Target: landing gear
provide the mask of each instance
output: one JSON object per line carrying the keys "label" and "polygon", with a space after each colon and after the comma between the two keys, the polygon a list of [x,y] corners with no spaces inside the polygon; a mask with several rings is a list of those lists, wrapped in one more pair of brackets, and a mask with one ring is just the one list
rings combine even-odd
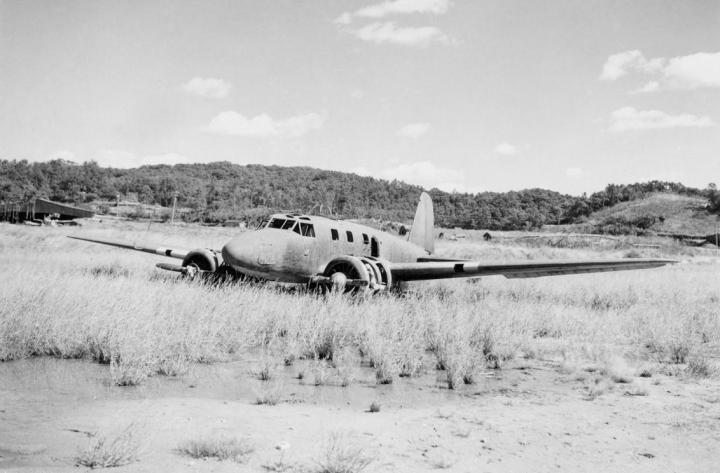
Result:
{"label": "landing gear", "polygon": [[214,273],[209,273],[207,279],[210,283],[219,285],[233,283],[243,280],[242,275],[238,273],[230,266],[222,264]]}

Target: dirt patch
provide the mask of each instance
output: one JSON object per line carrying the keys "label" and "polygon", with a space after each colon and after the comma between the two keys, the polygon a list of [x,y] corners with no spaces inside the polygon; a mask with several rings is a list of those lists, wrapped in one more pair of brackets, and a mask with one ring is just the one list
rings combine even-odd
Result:
{"label": "dirt patch", "polygon": [[[384,386],[375,385],[372,371],[351,386],[314,386],[285,374],[278,405],[257,405],[255,391],[261,383],[238,364],[199,366],[186,378],[157,378],[144,386],[133,388],[112,386],[106,366],[71,360],[32,359],[0,364],[0,469],[25,471],[53,469],[77,471],[72,458],[98,433],[110,438],[133,425],[134,436],[141,444],[137,461],[116,471],[296,471],[317,471],[330,443],[370,461],[365,471],[416,471],[444,469],[451,471],[576,471],[712,471],[720,460],[720,436],[716,427],[720,417],[720,404],[712,400],[720,385],[716,379],[692,380],[670,376],[636,377],[628,383],[609,383],[603,392],[588,397],[590,379],[562,372],[553,362],[536,360],[489,373],[474,384],[451,392],[436,373]],[[242,462],[194,459],[177,453],[180,445],[217,439],[242,438],[251,453]],[[383,406],[379,412],[368,412],[373,401]],[[642,391],[645,395],[627,395],[630,389]]]}

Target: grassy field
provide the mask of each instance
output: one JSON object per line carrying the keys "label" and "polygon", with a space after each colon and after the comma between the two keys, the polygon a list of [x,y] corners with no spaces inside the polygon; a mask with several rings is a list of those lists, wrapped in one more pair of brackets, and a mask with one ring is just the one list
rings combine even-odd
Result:
{"label": "grassy field", "polygon": [[[324,366],[332,383],[351,383],[348,373],[363,363],[374,368],[378,384],[437,370],[449,388],[460,388],[485,370],[536,358],[554,360],[566,370],[593,364],[609,373],[619,370],[632,377],[647,369],[712,375],[716,370],[720,332],[720,271],[712,250],[690,250],[670,244],[638,251],[623,245],[562,248],[533,245],[467,241],[441,243],[437,254],[492,260],[562,259],[636,256],[668,256],[680,259],[680,264],[655,270],[518,280],[497,277],[471,281],[445,281],[414,284],[404,293],[355,298],[336,295],[322,296],[274,284],[214,287],[180,280],[153,267],[162,258],[65,239],[74,230],[1,225],[3,270],[0,277],[0,361],[35,356],[91,359],[108,365],[114,383],[133,386],[154,375],[183,375],[193,364],[229,361],[250,350],[258,354],[258,366],[268,379],[282,366],[299,359],[311,359]],[[230,229],[114,223],[90,225],[78,231],[87,235],[192,247],[201,245],[218,248],[234,231]]]}
{"label": "grassy field", "polygon": [[438,254],[495,261],[660,256],[680,260],[676,265],[650,270],[519,280],[499,278],[412,283],[405,292],[362,297],[315,294],[281,284],[214,286],[183,280],[153,267],[160,257],[67,239],[68,233],[190,248],[201,246],[220,248],[236,229],[104,221],[73,229],[0,225],[0,434],[0,469],[17,467],[70,472],[82,467],[119,467],[120,471],[175,471],[410,472],[446,469],[453,471],[656,471],[661,464],[674,471],[711,471],[718,463],[720,308],[720,262],[714,250],[682,247],[667,241],[634,238],[539,238],[523,233],[496,233],[492,242],[483,243],[481,233],[469,232],[465,240],[438,242]]}

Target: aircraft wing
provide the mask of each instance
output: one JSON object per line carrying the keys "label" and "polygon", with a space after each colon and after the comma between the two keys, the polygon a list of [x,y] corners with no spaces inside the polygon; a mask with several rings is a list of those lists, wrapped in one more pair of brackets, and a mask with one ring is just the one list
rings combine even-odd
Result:
{"label": "aircraft wing", "polygon": [[71,235],[69,237],[70,238],[117,247],[127,249],[149,253],[164,256],[180,259],[183,259],[191,250],[173,248],[144,246],[138,245],[134,243],[130,244],[130,243],[90,238]]}
{"label": "aircraft wing", "polygon": [[653,259],[635,259],[603,260],[529,262],[496,264],[473,261],[433,261],[406,263],[392,263],[390,267],[394,279],[405,281],[498,275],[502,275],[508,278],[528,278],[546,276],[600,272],[655,268],[677,262],[673,260]]}

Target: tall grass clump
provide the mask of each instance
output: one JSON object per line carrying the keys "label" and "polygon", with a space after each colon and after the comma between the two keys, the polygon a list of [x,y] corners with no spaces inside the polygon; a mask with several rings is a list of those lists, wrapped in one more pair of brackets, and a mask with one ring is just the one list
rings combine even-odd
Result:
{"label": "tall grass clump", "polygon": [[331,435],[326,445],[321,459],[317,462],[318,467],[315,471],[318,473],[358,473],[364,470],[373,461],[362,448],[352,446],[351,441],[336,433]]}
{"label": "tall grass clump", "polygon": [[197,459],[208,459],[213,458],[221,461],[230,460],[241,463],[245,462],[254,450],[254,448],[248,439],[229,438],[219,437],[217,438],[197,439],[185,441],[178,446],[177,451],[182,454]]}
{"label": "tall grass clump", "polygon": [[91,468],[102,468],[119,467],[137,461],[140,448],[140,443],[136,434],[136,428],[132,425],[130,425],[116,437],[109,439],[101,434],[92,434],[89,445],[77,453],[75,457],[75,464],[79,466],[83,466]]}

